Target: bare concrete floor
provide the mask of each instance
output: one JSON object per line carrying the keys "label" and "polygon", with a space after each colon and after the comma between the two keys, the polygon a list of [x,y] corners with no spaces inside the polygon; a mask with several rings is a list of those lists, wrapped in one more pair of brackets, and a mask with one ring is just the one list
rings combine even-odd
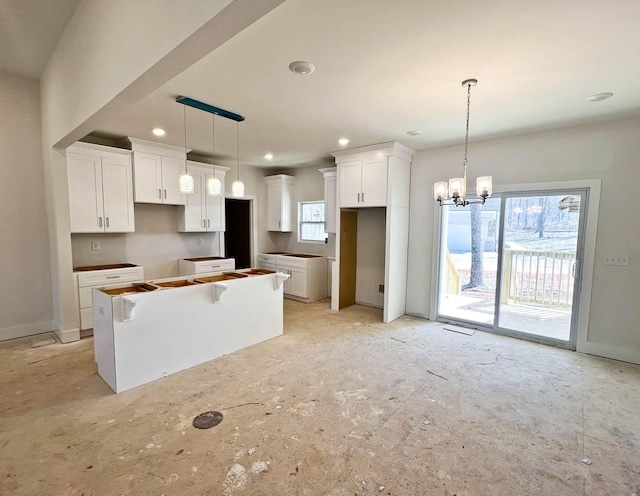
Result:
{"label": "bare concrete floor", "polygon": [[[470,336],[446,331],[436,324],[406,316],[389,325],[381,324],[381,311],[355,306],[335,314],[325,302],[306,305],[285,300],[286,335],[116,396],[96,374],[91,337],[72,344],[31,348],[30,338],[0,344],[0,495],[420,495],[639,495],[640,489],[640,367],[480,332]],[[192,418],[209,409],[223,412],[223,422],[209,431],[192,428]]]}

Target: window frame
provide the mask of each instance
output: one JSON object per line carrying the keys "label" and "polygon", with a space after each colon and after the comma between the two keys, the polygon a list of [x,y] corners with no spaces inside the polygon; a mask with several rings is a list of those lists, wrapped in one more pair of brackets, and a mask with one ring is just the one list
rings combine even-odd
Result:
{"label": "window frame", "polygon": [[[297,238],[299,243],[324,244],[328,241],[328,235],[325,230],[326,228],[326,205],[324,200],[309,200],[307,201],[302,201],[298,202],[298,218],[297,220],[298,234]],[[323,204],[323,221],[303,221],[303,211],[304,205],[308,205],[311,204]],[[302,228],[303,224],[312,224],[316,225],[321,224],[324,237],[322,240],[314,240],[302,238]]]}

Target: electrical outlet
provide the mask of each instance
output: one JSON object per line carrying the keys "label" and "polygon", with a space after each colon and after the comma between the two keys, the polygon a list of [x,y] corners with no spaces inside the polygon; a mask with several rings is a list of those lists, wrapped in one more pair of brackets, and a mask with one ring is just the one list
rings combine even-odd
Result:
{"label": "electrical outlet", "polygon": [[604,255],[604,264],[606,265],[625,266],[629,266],[629,254],[608,253]]}
{"label": "electrical outlet", "polygon": [[198,238],[198,246],[204,246],[205,242],[204,238]]}
{"label": "electrical outlet", "polygon": [[96,251],[100,250],[100,242],[96,241],[92,241],[91,244],[91,250]]}
{"label": "electrical outlet", "polygon": [[384,293],[384,284],[380,284],[379,287],[379,293]]}

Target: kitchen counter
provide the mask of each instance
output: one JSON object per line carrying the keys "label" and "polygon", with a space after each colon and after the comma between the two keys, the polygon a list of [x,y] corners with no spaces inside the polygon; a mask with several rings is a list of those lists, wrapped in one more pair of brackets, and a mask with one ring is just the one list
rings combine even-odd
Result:
{"label": "kitchen counter", "polygon": [[103,288],[93,288],[94,329],[94,349],[99,374],[116,393],[121,392],[283,334],[283,283],[290,276],[266,270],[250,269],[215,275],[170,278]]}

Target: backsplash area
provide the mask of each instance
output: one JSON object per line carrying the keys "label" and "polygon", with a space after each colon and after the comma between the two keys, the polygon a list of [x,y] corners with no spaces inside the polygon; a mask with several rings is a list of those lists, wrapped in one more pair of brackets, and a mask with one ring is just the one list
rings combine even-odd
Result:
{"label": "backsplash area", "polygon": [[[220,255],[219,243],[220,237],[217,233],[180,233],[176,231],[177,226],[176,221],[177,207],[173,206],[135,203],[135,224],[136,232],[117,234],[106,233],[94,234],[72,234],[73,267],[125,262],[141,265],[144,269],[145,279],[172,277],[178,275],[178,259],[182,258]],[[92,249],[92,242],[99,242],[99,250]],[[198,245],[199,238],[205,242],[203,246]]]}

